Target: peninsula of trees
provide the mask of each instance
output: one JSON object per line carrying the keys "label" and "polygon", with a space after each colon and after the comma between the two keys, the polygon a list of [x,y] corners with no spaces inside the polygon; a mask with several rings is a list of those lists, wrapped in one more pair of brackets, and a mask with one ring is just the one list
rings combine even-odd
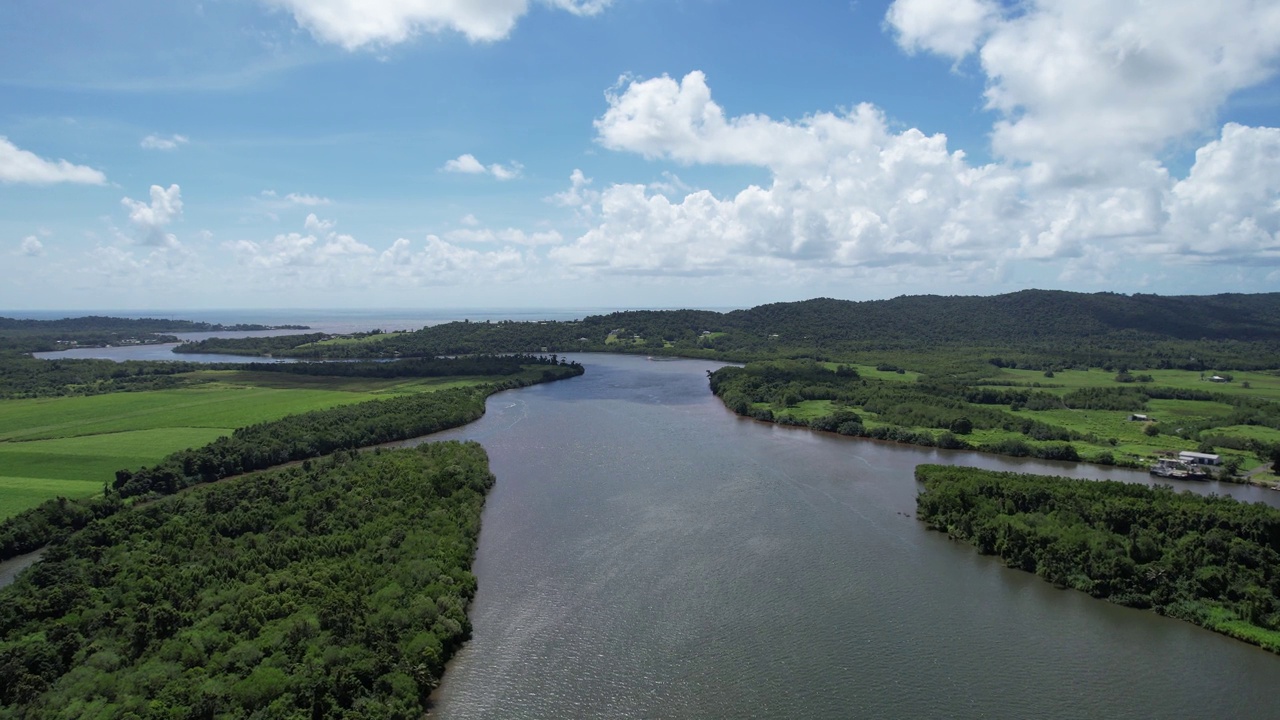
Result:
{"label": "peninsula of trees", "polygon": [[1244,504],[1227,497],[1175,493],[1171,489],[1108,481],[1094,481],[990,471],[952,466],[920,465],[915,476],[925,487],[916,500],[918,517],[932,528],[975,546],[981,553],[999,556],[1008,566],[1034,573],[1059,586],[1073,588],[1122,605],[1152,609],[1255,644],[1276,653],[1280,648],[1280,511],[1258,503]]}
{"label": "peninsula of trees", "polygon": [[51,320],[19,319],[0,317],[0,351],[32,352],[62,350],[71,348],[129,344],[149,344],[179,341],[172,333],[283,330],[305,330],[306,326],[294,325],[225,324],[169,319],[143,318],[138,319],[98,316],[87,316]]}
{"label": "peninsula of trees", "polygon": [[0,618],[0,718],[55,717],[224,717],[419,718],[449,658],[470,633],[465,610],[477,586],[469,568],[475,551],[485,493],[494,481],[479,444],[432,443],[410,450],[335,455],[304,465],[216,484],[100,521],[47,552],[43,560],[4,591]]}

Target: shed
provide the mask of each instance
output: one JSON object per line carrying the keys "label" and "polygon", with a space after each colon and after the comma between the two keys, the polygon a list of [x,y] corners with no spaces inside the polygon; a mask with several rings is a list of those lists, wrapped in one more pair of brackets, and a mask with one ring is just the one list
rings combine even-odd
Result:
{"label": "shed", "polygon": [[1132,421],[1144,422],[1151,421],[1150,417],[1144,414],[1135,414],[1137,413],[1129,415],[1129,420]]}
{"label": "shed", "polygon": [[1184,463],[1189,464],[1217,466],[1221,464],[1221,459],[1219,455],[1215,454],[1186,451],[1179,452],[1179,460]]}

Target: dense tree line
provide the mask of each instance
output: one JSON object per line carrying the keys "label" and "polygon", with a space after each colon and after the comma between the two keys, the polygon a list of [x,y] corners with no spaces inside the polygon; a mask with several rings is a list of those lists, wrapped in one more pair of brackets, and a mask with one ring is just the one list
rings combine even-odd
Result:
{"label": "dense tree line", "polygon": [[465,611],[477,585],[469,569],[475,551],[485,493],[493,482],[483,450],[475,443],[432,443],[410,450],[338,455],[311,463],[204,488],[97,521],[56,548],[0,595],[0,718],[63,717],[126,718],[419,718],[449,658],[471,631]]}
{"label": "dense tree line", "polygon": [[133,361],[118,362],[104,359],[69,359],[43,360],[24,355],[0,353],[0,399],[86,395],[173,388],[187,383],[178,375],[212,367],[206,364],[179,362]]}
{"label": "dense tree line", "polygon": [[125,506],[120,499],[170,494],[189,486],[327,454],[422,436],[471,422],[483,414],[485,397],[501,390],[580,375],[584,371],[579,364],[548,366],[536,380],[512,378],[476,386],[413,394],[303,413],[242,428],[203,447],[176,452],[152,467],[118,470],[105,498],[80,500],[54,499],[0,522],[0,560],[35,550]]}
{"label": "dense tree line", "polygon": [[204,353],[257,356],[271,356],[301,345],[319,342],[332,337],[325,333],[309,333],[262,337],[234,338],[211,338],[179,344],[173,349],[173,353],[184,354]]}
{"label": "dense tree line", "polygon": [[577,367],[577,363],[559,359],[559,355],[506,354],[502,355],[473,355],[451,358],[423,357],[381,362],[377,361],[268,363],[248,363],[236,366],[250,371],[315,376],[383,378],[480,376],[487,377],[519,374],[531,366],[536,367],[557,368],[563,366]]}
{"label": "dense tree line", "polygon": [[178,341],[171,333],[269,330],[276,329],[307,329],[296,325],[270,326],[255,324],[221,324],[183,320],[148,318],[137,319],[97,316],[85,316],[52,320],[19,319],[0,317],[0,353],[49,351],[63,349],[69,346],[101,346],[128,343],[157,343]]}
{"label": "dense tree line", "polygon": [[1178,297],[1031,290],[992,297],[911,296],[879,301],[855,302],[823,298],[793,303],[778,303],[724,313],[691,310],[618,312],[565,322],[448,323],[367,343],[299,347],[285,353],[300,357],[354,357],[415,356],[550,350],[634,352],[743,361],[780,358],[857,359],[939,374],[979,371],[988,360],[1001,366],[1050,370],[1071,367],[1221,369],[1265,369],[1280,365],[1280,293]]}
{"label": "dense tree line", "polygon": [[931,527],[974,545],[981,553],[997,555],[1011,567],[1033,572],[1058,585],[1074,588],[1123,605],[1156,610],[1259,645],[1280,653],[1280,511],[1261,504],[1245,504],[1226,497],[1174,493],[1171,489],[1107,481],[1089,481],[923,464],[916,469],[916,479],[925,485],[917,500],[918,517]]}
{"label": "dense tree line", "polygon": [[167,361],[122,361],[87,359],[40,360],[26,356],[0,354],[0,399],[92,395],[121,392],[169,389],[210,380],[184,377],[184,374],[202,370],[234,370],[315,376],[389,378],[409,377],[498,376],[519,374],[528,366],[550,366],[568,363],[554,355],[492,355],[451,358],[420,358],[382,361],[330,363],[202,363]]}

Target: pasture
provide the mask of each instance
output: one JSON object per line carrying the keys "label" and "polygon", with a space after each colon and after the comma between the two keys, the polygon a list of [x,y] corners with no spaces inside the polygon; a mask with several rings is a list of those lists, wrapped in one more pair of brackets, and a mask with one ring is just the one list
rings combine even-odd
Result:
{"label": "pasture", "polygon": [[496,378],[467,377],[378,379],[291,375],[281,373],[236,371],[198,371],[185,376],[191,385],[179,389],[86,396],[8,400],[0,401],[0,519],[56,496],[81,497],[94,495],[114,479],[114,471],[150,465],[175,451],[202,446],[239,428],[294,414],[400,394],[439,390],[491,381]]}

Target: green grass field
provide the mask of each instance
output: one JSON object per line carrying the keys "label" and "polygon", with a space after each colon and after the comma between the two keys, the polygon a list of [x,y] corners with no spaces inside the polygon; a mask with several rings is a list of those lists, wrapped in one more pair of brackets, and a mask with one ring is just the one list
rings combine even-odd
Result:
{"label": "green grass field", "polygon": [[[194,384],[179,389],[86,396],[0,401],[0,519],[56,496],[79,497],[94,495],[114,479],[115,471],[149,465],[178,450],[202,446],[240,427],[277,419],[283,416],[400,394],[439,390],[490,382],[495,378],[467,377],[379,379],[286,375],[281,373],[236,371],[199,371],[185,376]],[[535,377],[541,369],[526,371]]]}
{"label": "green grass field", "polygon": [[[1248,396],[1280,401],[1280,375],[1267,372],[1253,372],[1231,371],[1232,381],[1223,383],[1201,379],[1201,372],[1180,370],[1157,370],[1134,370],[1135,374],[1152,376],[1153,382],[1149,385],[1185,389],[1191,389],[1219,393],[1229,396]],[[1121,386],[1114,380],[1116,373],[1096,368],[1089,370],[1064,370],[1055,372],[1053,378],[1045,377],[1042,371],[1007,369],[998,369],[989,376],[994,384],[1006,383],[1023,387],[1037,384],[1046,391],[1061,395],[1071,390],[1086,387],[1108,387]],[[1213,376],[1214,372],[1204,372],[1204,379]]]}
{"label": "green grass field", "polygon": [[[1221,401],[1158,400],[1152,399],[1142,412],[1156,422],[1161,432],[1153,436],[1144,432],[1150,423],[1130,420],[1131,412],[1123,411],[1067,409],[1017,411],[1019,415],[1097,438],[1097,442],[1077,441],[1073,443],[1083,459],[1092,460],[1107,452],[1117,460],[1140,460],[1171,452],[1197,449],[1198,442],[1177,435],[1183,426],[1224,418],[1234,410],[1233,406]],[[1152,384],[1135,384],[1131,387],[1163,387],[1202,390],[1226,396],[1250,396],[1280,401],[1280,375],[1260,372],[1232,372],[1232,382],[1213,382],[1201,378],[1201,373],[1177,370],[1144,370],[1139,373],[1153,376]],[[1116,374],[1099,369],[1059,371],[1049,379],[1041,371],[994,369],[991,378],[996,386],[1036,387],[1061,396],[1072,390],[1087,387],[1124,387],[1114,380]],[[1204,431],[1204,436],[1219,436],[1272,443],[1280,442],[1280,430],[1259,426],[1228,425]],[[773,409],[777,414],[805,421],[829,415],[835,408],[829,400],[802,401],[782,411],[767,403],[755,403],[756,407]],[[1018,432],[996,429],[975,429],[965,440],[975,445],[1017,439],[1034,446],[1044,444],[1029,439]],[[876,371],[875,366],[851,363],[862,377],[890,382],[914,382],[919,374]],[[1215,448],[1224,458],[1239,457],[1244,471],[1251,469],[1268,460],[1253,453],[1229,448]],[[861,408],[856,408],[867,428],[886,424]],[[908,428],[920,432],[940,433],[939,428]],[[840,363],[827,362],[825,366],[834,370]]]}

